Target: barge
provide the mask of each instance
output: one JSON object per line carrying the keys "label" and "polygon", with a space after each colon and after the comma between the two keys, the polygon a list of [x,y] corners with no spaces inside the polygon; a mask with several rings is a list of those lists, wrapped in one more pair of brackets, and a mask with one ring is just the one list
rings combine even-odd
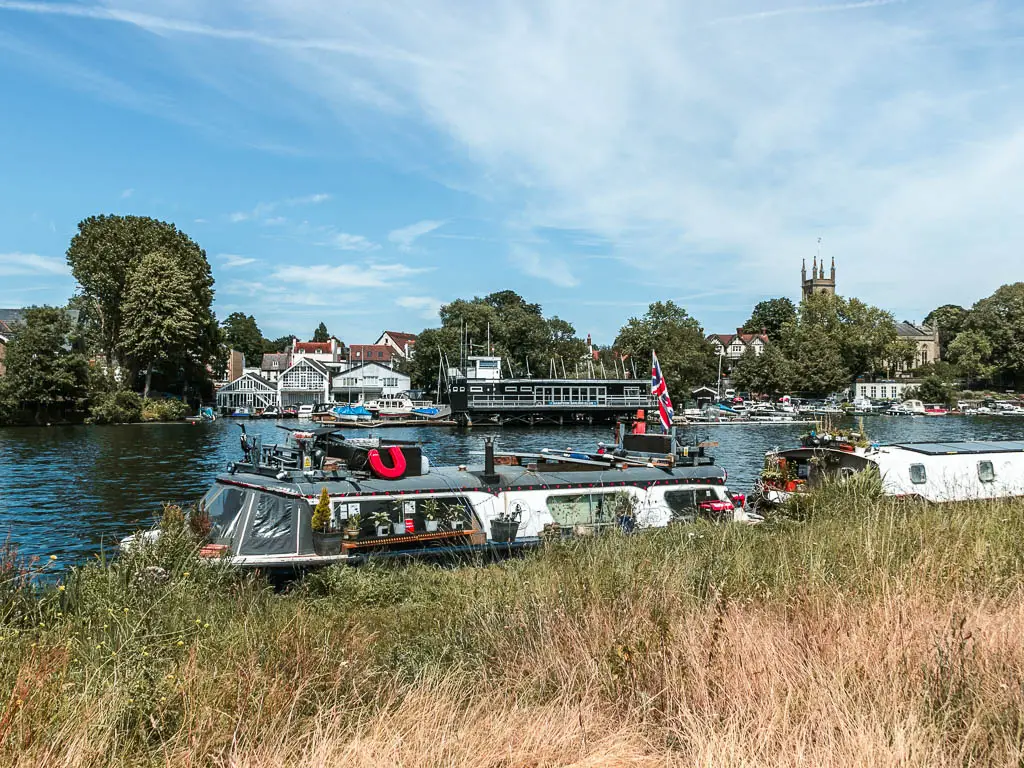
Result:
{"label": "barge", "polygon": [[985,441],[913,442],[884,445],[856,443],[856,436],[810,434],[803,437],[800,447],[767,452],[763,470],[757,482],[752,499],[752,504],[773,506],[785,503],[795,494],[806,493],[823,484],[868,470],[878,471],[884,495],[920,498],[932,502],[949,502],[1008,498],[1024,495],[1024,441]]}
{"label": "barge", "polygon": [[451,406],[452,418],[465,427],[483,421],[499,424],[554,425],[611,423],[652,407],[650,379],[563,378],[502,378],[502,357],[492,356],[468,356],[465,369],[450,368],[443,383],[443,396]]}
{"label": "barge", "polygon": [[[242,437],[243,458],[218,477],[195,511],[209,520],[209,535],[202,554],[245,568],[299,569],[338,563],[359,563],[371,558],[419,558],[476,553],[498,554],[536,545],[552,537],[593,535],[613,528],[635,533],[702,518],[718,521],[757,522],[746,510],[744,496],[728,492],[726,471],[700,446],[677,446],[674,436],[621,434],[621,443],[613,449],[499,453],[488,440],[482,465],[433,467],[418,445],[381,438],[345,439],[338,429],[289,430],[291,438],[284,445],[262,445],[258,438]],[[313,518],[319,504],[324,524],[314,530]],[[137,537],[128,537],[121,547],[131,547]],[[159,536],[156,531],[136,536]]]}

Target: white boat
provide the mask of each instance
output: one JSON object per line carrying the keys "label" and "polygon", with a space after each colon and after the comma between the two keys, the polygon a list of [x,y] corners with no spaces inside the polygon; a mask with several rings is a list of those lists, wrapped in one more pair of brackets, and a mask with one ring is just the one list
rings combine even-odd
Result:
{"label": "white boat", "polygon": [[365,408],[375,416],[381,418],[396,418],[412,416],[415,405],[412,400],[405,395],[384,395],[365,404]]}
{"label": "white boat", "polygon": [[300,405],[298,409],[298,418],[308,420],[312,419],[315,409],[314,405]]}
{"label": "white boat", "polygon": [[802,447],[767,453],[765,469],[758,481],[754,496],[757,502],[784,503],[792,494],[810,491],[828,478],[848,476],[872,467],[879,472],[883,493],[890,496],[918,497],[933,502],[946,502],[1006,498],[1024,495],[1024,441],[965,441],[902,443],[864,448],[855,445],[847,439],[822,435],[805,438]]}
{"label": "white boat", "polygon": [[926,409],[922,401],[915,399],[908,399],[897,405],[890,407],[885,413],[885,415],[892,416],[903,416],[922,417],[926,415]]}
{"label": "white boat", "polygon": [[[704,518],[717,522],[757,523],[760,518],[746,512],[744,496],[727,491],[725,470],[699,446],[677,448],[669,435],[623,435],[613,452],[564,451],[497,454],[488,440],[482,466],[432,467],[417,445],[372,439],[346,440],[334,429],[309,430],[291,430],[292,440],[284,446],[263,445],[243,435],[244,460],[230,465],[227,473],[219,475],[199,505],[209,520],[208,543],[200,554],[241,567],[290,569],[387,557],[432,557],[473,552],[506,553],[514,548],[538,546],[545,538],[595,534],[616,528],[631,533]],[[327,530],[313,531],[312,511],[326,491],[331,518]],[[160,533],[148,532],[121,541],[125,550]]]}

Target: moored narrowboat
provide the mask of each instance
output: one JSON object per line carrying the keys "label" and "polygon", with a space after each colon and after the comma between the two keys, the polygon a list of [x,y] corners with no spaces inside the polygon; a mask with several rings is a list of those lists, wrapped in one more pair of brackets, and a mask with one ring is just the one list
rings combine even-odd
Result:
{"label": "moored narrowboat", "polygon": [[[372,557],[425,557],[477,552],[499,553],[536,545],[550,537],[595,534],[613,528],[637,532],[702,518],[718,521],[757,522],[757,517],[747,513],[744,497],[728,493],[725,470],[698,446],[676,447],[671,436],[625,435],[613,450],[585,451],[498,452],[488,441],[482,466],[433,467],[418,445],[374,438],[347,441],[336,428],[291,432],[291,440],[282,446],[267,446],[242,434],[244,459],[220,474],[195,513],[209,517],[209,542],[202,553],[250,568],[302,568],[340,562],[358,563]],[[314,531],[313,514],[326,493],[330,521]],[[134,536],[121,543],[131,547]]]}

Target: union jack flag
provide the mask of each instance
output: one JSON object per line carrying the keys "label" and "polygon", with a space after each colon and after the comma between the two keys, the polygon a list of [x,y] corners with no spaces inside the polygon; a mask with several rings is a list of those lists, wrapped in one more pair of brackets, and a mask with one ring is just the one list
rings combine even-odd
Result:
{"label": "union jack flag", "polygon": [[670,432],[674,413],[666,382],[662,374],[656,353],[652,351],[652,394],[657,400],[661,424],[665,433]]}

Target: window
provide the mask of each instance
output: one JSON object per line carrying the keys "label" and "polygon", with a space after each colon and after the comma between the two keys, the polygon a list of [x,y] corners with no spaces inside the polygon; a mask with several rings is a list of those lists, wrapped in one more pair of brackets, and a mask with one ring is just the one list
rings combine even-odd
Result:
{"label": "window", "polygon": [[483,392],[483,388],[478,386],[473,386],[475,387],[470,387],[470,392],[476,392],[481,393]]}
{"label": "window", "polygon": [[675,517],[695,517],[699,511],[699,503],[718,500],[713,491],[709,488],[669,491],[665,492],[665,501]]}
{"label": "window", "polygon": [[206,512],[210,521],[210,541],[219,544],[230,544],[236,530],[238,514],[241,510],[247,498],[247,491],[231,488],[216,487],[202,502],[201,506]]}
{"label": "window", "polygon": [[995,477],[993,462],[991,461],[978,461],[978,473],[980,481],[984,483],[989,483],[994,481]]}
{"label": "window", "polygon": [[606,497],[615,495],[610,492],[603,494],[583,494],[553,495],[546,498],[546,505],[554,520],[562,526],[585,525],[603,525],[615,523],[615,516],[612,506]]}
{"label": "window", "polygon": [[383,377],[383,386],[392,387],[398,387],[398,381],[397,377]]}
{"label": "window", "polygon": [[912,483],[917,484],[924,484],[927,480],[927,475],[925,466],[922,464],[910,464],[910,478]]}

